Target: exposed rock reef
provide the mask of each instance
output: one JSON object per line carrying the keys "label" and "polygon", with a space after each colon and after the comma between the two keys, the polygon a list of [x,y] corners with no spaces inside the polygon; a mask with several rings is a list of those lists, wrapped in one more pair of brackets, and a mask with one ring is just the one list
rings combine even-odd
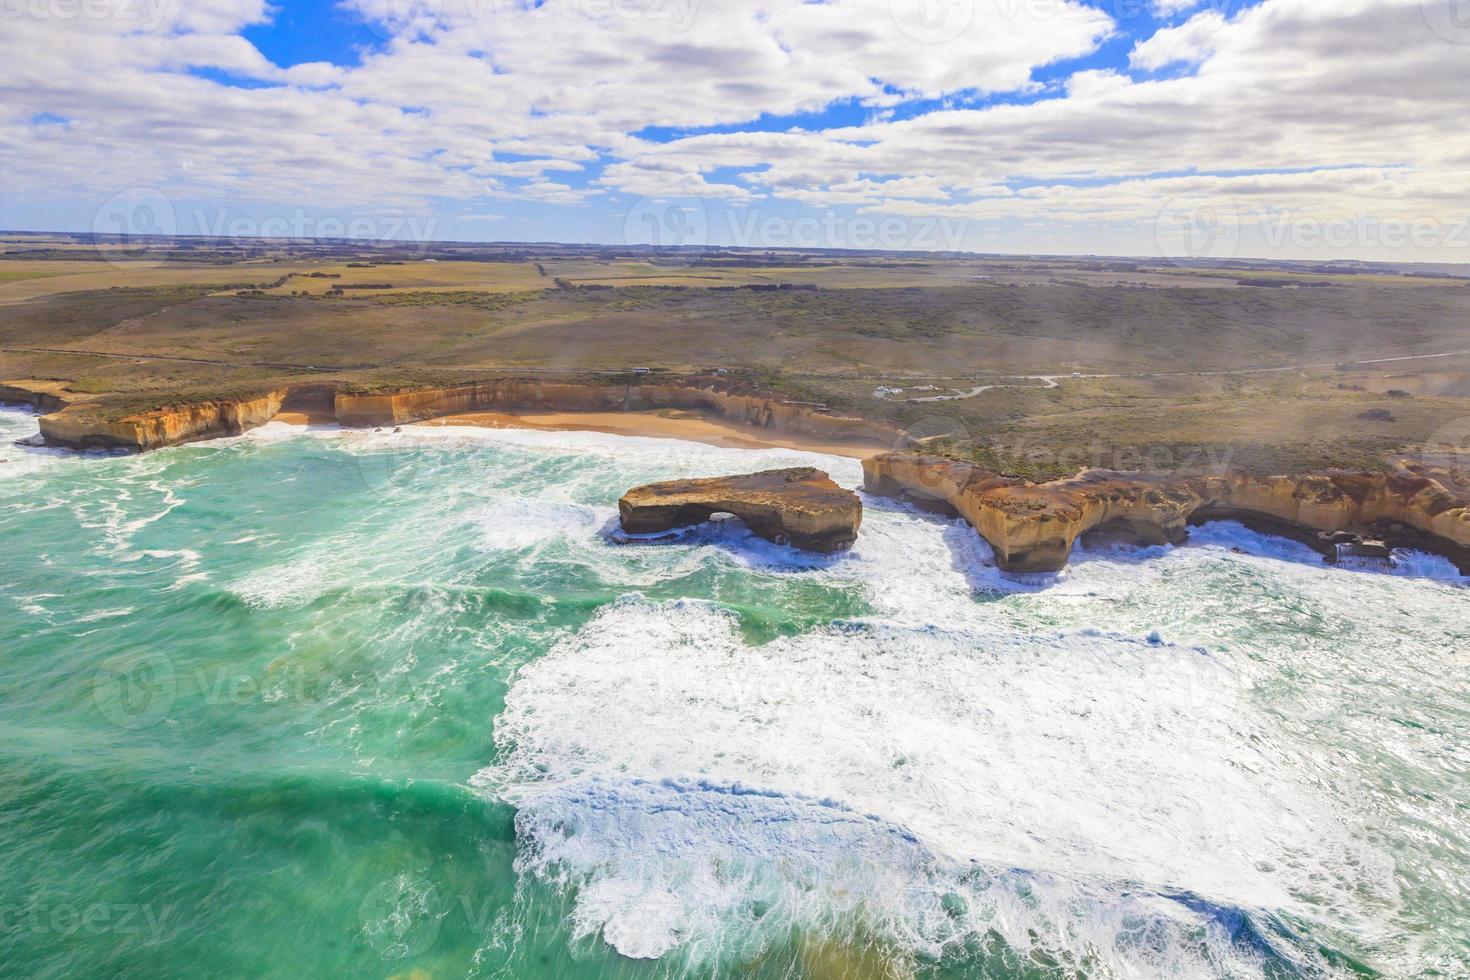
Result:
{"label": "exposed rock reef", "polygon": [[622,528],[628,534],[655,534],[704,522],[717,513],[729,513],[742,518],[755,533],[778,544],[788,544],[805,550],[827,553],[845,550],[855,542],[863,513],[858,495],[837,485],[823,471],[808,467],[768,471],[749,475],[672,481],[638,487],[628,491],[618,502]]}
{"label": "exposed rock reef", "polygon": [[819,406],[802,405],[760,392],[714,383],[678,383],[638,385],[502,380],[443,387],[424,387],[382,392],[364,391],[332,382],[287,385],[236,398],[208,399],[130,412],[110,412],[97,403],[80,401],[67,405],[59,398],[38,405],[34,391],[16,386],[6,400],[27,401],[51,412],[40,420],[41,433],[49,443],[80,448],[100,447],[143,450],[238,433],[269,421],[278,412],[299,402],[329,409],[344,426],[386,426],[475,411],[635,411],[668,408],[702,411],[736,423],[826,439],[891,445],[902,435],[896,428],[862,419],[831,415]]}
{"label": "exposed rock reef", "polygon": [[963,516],[994,549],[998,567],[1011,572],[1054,572],[1063,569],[1079,536],[1091,543],[1109,540],[1144,545],[1184,542],[1190,525],[1215,520],[1237,520],[1255,529],[1293,537],[1334,558],[1339,546],[1370,538],[1392,547],[1408,547],[1444,555],[1470,575],[1470,499],[1463,478],[1441,466],[1405,459],[1383,473],[1328,472],[1295,476],[1211,475],[1155,475],[1089,471],[1069,479],[1042,484],[1001,476],[960,461],[914,453],[889,453],[864,460],[865,488],[870,493],[906,499],[931,509]]}

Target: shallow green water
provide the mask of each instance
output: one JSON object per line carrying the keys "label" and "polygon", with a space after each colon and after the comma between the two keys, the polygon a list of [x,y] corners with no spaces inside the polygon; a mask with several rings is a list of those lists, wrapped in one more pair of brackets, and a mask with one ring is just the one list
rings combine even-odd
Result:
{"label": "shallow green water", "polygon": [[[1059,583],[1020,586],[996,575],[969,529],[871,500],[859,548],[840,559],[801,558],[724,524],[666,546],[619,547],[606,537],[620,490],[646,480],[789,464],[812,457],[568,433],[293,433],[274,426],[246,438],[123,458],[0,451],[0,634],[6,639],[0,701],[0,974],[20,976],[829,976],[874,965],[938,976],[1461,975],[1470,970],[1470,749],[1470,593],[1437,561],[1417,557],[1397,576],[1325,569],[1294,546],[1227,526],[1205,529],[1192,547],[1142,554],[1086,554]],[[36,429],[29,415],[1,413],[3,445]],[[860,479],[852,461],[822,460],[842,483]]]}

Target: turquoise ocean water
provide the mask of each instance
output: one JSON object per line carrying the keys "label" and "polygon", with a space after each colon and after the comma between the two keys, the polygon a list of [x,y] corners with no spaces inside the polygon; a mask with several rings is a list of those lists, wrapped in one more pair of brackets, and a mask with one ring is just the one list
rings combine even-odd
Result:
{"label": "turquoise ocean water", "polygon": [[11,447],[37,427],[31,414],[0,412],[0,975],[22,977],[1109,977],[1470,976],[1470,591],[1444,562],[1408,555],[1394,574],[1326,568],[1305,548],[1222,524],[1199,530],[1186,548],[1083,553],[1057,582],[1016,584],[987,567],[988,549],[967,527],[870,499],[858,547],[843,557],[806,557],[767,544],[729,521],[659,546],[620,546],[607,539],[621,490],[648,480],[814,462],[856,487],[856,462],[778,450],[755,452],[589,434],[436,430],[399,434],[267,427],[245,437],[134,456],[80,456]]}

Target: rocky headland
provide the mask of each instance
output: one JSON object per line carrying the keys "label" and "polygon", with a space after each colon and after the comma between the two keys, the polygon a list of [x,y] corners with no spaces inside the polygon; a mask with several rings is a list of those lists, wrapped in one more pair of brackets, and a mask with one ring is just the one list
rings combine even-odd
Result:
{"label": "rocky headland", "polygon": [[41,433],[47,444],[76,448],[105,448],[141,451],[210,438],[237,435],[267,422],[280,413],[290,393],[288,389],[275,389],[250,397],[204,400],[128,413],[117,416],[87,402],[76,403],[41,417],[39,421]]}
{"label": "rocky headland", "polygon": [[863,511],[858,495],[837,485],[821,470],[805,467],[718,478],[678,480],[641,486],[628,491],[619,501],[621,526],[627,534],[656,534],[701,523],[720,513],[730,513],[744,520],[753,532],[773,542],[815,552],[830,553],[849,549],[857,537]]}
{"label": "rocky headland", "polygon": [[863,462],[866,492],[908,500],[925,508],[964,517],[993,548],[999,568],[1018,573],[1055,572],[1064,568],[1079,537],[1090,543],[1112,541],[1147,546],[1185,541],[1189,526],[1216,520],[1237,520],[1254,529],[1300,540],[1334,559],[1341,545],[1360,546],[1366,541],[1433,552],[1453,560],[1463,573],[1470,574],[1470,499],[1461,475],[1429,462],[1405,458],[1379,473],[1333,471],[1293,476],[1258,476],[1245,473],[1211,474],[1135,474],[1090,470],[1071,478],[1042,484],[999,475],[959,460],[900,451],[868,458]]}

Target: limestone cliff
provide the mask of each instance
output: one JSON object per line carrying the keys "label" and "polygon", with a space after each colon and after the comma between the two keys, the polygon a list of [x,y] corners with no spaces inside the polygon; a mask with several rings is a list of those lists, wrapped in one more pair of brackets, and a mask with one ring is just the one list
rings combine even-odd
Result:
{"label": "limestone cliff", "polygon": [[911,453],[891,453],[864,460],[865,488],[871,493],[899,497],[964,517],[993,547],[1000,568],[1016,572],[1052,572],[1065,567],[1077,538],[1120,540],[1140,544],[1181,543],[1187,536],[1187,525],[1232,518],[1267,531],[1287,534],[1318,548],[1329,547],[1324,534],[1339,532],[1376,537],[1393,546],[1411,547],[1443,554],[1470,574],[1470,500],[1443,469],[1404,459],[1386,473],[1330,472],[1295,476],[1123,474],[1092,470],[1071,478],[1041,485],[996,475],[963,462]]}
{"label": "limestone cliff", "polygon": [[652,534],[701,523],[718,513],[729,513],[742,518],[754,533],[774,542],[817,552],[834,552],[850,548],[857,537],[862,515],[861,501],[855,493],[837,486],[823,471],[807,467],[728,477],[673,481],[636,487],[619,500],[620,521],[625,533]]}
{"label": "limestone cliff", "polygon": [[[337,382],[314,382],[284,385],[270,391],[238,398],[208,399],[134,412],[108,411],[106,402],[79,402],[41,418],[41,430],[48,442],[81,448],[98,446],[143,450],[241,432],[265,422],[291,403],[327,399],[339,423],[351,427],[393,425],[476,411],[636,411],[671,408],[708,413],[736,423],[826,439],[892,445],[902,437],[899,429],[862,419],[831,415],[817,407],[798,404],[767,394],[709,382],[621,385],[521,380],[499,380],[440,387],[419,387],[385,392],[359,391]],[[62,408],[59,403],[42,408]]]}
{"label": "limestone cliff", "polygon": [[105,416],[92,404],[81,402],[39,419],[41,433],[49,443],[81,448],[118,448],[139,451],[204,439],[238,434],[267,422],[279,412],[288,394],[288,389],[280,389],[247,398],[212,400],[149,409],[114,417]]}
{"label": "limestone cliff", "polygon": [[566,382],[507,380],[396,392],[363,394],[340,390],[335,404],[340,423],[351,426],[391,425],[474,411],[631,411],[671,408],[709,413],[730,421],[767,429],[838,440],[863,440],[892,446],[902,436],[898,428],[862,419],[837,416],[764,393],[739,391],[711,383],[619,385],[600,385]]}
{"label": "limestone cliff", "polygon": [[52,412],[62,410],[68,402],[64,384],[59,382],[37,381],[10,381],[0,383],[0,404],[24,404],[42,412]]}

